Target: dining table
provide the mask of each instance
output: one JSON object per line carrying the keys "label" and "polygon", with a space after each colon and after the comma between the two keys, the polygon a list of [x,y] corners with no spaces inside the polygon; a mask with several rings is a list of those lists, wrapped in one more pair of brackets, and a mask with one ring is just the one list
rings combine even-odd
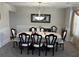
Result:
{"label": "dining table", "polygon": [[[60,42],[62,39],[61,34],[53,32],[35,32],[37,33],[41,35],[42,35],[43,39],[44,42],[45,40],[45,36],[51,34],[53,34],[57,36],[57,38],[56,42]],[[33,33],[31,32],[24,32],[25,33],[29,34],[30,35]],[[23,32],[19,32],[17,35],[18,38],[19,36],[19,34],[22,33],[23,33]]]}

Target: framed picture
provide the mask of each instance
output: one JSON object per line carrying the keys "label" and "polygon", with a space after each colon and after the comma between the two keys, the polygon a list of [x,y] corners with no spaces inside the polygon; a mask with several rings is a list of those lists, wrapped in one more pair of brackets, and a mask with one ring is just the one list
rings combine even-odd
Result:
{"label": "framed picture", "polygon": [[50,23],[51,15],[49,14],[42,14],[40,15],[44,17],[44,19],[42,20],[38,20],[34,18],[38,16],[38,14],[31,14],[31,22],[36,23]]}

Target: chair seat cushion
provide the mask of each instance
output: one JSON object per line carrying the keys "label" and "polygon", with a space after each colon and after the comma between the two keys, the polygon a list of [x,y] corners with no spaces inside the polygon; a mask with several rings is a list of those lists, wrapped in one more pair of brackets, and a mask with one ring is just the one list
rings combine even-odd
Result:
{"label": "chair seat cushion", "polygon": [[[34,47],[39,47],[39,45],[38,44],[34,44]],[[43,43],[41,43],[40,46],[41,48],[43,45]]]}
{"label": "chair seat cushion", "polygon": [[[24,43],[23,42],[22,46],[28,46],[28,44]],[[29,43],[29,47],[31,44],[32,43]]]}
{"label": "chair seat cushion", "polygon": [[47,45],[47,47],[51,48],[55,46],[52,45]]}

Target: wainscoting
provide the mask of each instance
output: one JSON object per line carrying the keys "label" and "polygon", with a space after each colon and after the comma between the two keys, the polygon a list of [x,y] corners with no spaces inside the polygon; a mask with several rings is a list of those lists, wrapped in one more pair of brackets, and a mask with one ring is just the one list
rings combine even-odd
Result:
{"label": "wainscoting", "polygon": [[10,41],[10,28],[9,27],[5,27],[5,28],[0,29],[0,47],[4,46],[6,44]]}

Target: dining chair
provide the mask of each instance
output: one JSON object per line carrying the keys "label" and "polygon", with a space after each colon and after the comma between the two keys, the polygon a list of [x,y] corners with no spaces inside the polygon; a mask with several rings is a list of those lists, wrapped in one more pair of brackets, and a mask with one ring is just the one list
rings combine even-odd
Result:
{"label": "dining chair", "polygon": [[28,30],[31,31],[37,31],[37,28],[36,27],[32,27]]}
{"label": "dining chair", "polygon": [[40,29],[40,32],[45,32],[45,30],[42,26]]}
{"label": "dining chair", "polygon": [[[31,37],[32,40],[32,44],[34,48],[38,48],[39,52],[38,55],[40,56],[41,51],[40,50],[43,45],[42,40],[42,36],[36,33],[34,34],[32,34]],[[32,54],[34,54],[34,49],[32,49]]]}
{"label": "dining chair", "polygon": [[17,33],[16,29],[12,28],[11,29],[11,37],[10,35],[11,40],[13,43],[13,47],[16,47],[14,46],[18,44]]}
{"label": "dining chair", "polygon": [[52,26],[51,28],[51,32],[57,32],[57,27],[56,26]]}
{"label": "dining chair", "polygon": [[47,56],[47,50],[48,48],[52,48],[52,54],[54,57],[54,52],[55,48],[54,50],[55,46],[57,51],[56,39],[57,41],[57,36],[53,34],[48,34],[50,35],[46,35],[45,38],[46,42],[45,46],[46,46],[45,52],[45,56]]}
{"label": "dining chair", "polygon": [[20,42],[19,43],[19,47],[21,51],[21,55],[22,53],[22,51],[24,47],[27,47],[27,54],[29,54],[29,48],[31,44],[30,39],[30,35],[25,33],[20,33],[19,36]]}
{"label": "dining chair", "polygon": [[58,46],[59,44],[61,48],[61,44],[64,51],[64,44],[67,34],[67,30],[62,30],[61,35],[62,38],[61,39],[58,43]]}

